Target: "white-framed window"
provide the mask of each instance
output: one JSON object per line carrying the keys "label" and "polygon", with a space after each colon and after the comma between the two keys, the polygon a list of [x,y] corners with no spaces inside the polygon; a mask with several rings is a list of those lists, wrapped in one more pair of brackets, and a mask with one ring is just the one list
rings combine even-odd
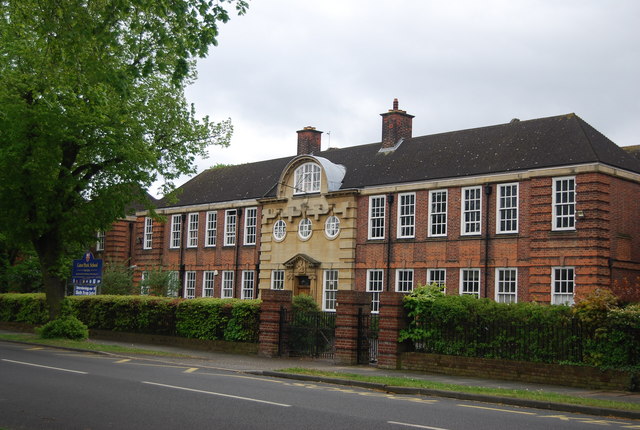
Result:
{"label": "white-framed window", "polygon": [[436,284],[441,287],[444,287],[446,284],[446,269],[427,269],[427,284]]}
{"label": "white-framed window", "polygon": [[96,251],[103,251],[105,247],[105,239],[106,235],[105,231],[98,231],[96,234]]}
{"label": "white-framed window", "polygon": [[518,233],[519,193],[519,183],[510,183],[508,184],[501,184],[497,186],[496,201],[497,210],[496,225],[496,229],[497,233]]}
{"label": "white-framed window", "polygon": [[196,271],[185,271],[185,279],[184,298],[191,299],[195,298],[196,282]]}
{"label": "white-framed window", "polygon": [[178,297],[179,290],[180,288],[179,275],[179,271],[170,271],[169,276],[169,283],[167,291],[167,296],[172,297]]}
{"label": "white-framed window", "polygon": [[495,276],[496,294],[496,301],[502,303],[517,303],[517,268],[496,268]]}
{"label": "white-framed window", "polygon": [[207,219],[206,236],[205,247],[212,247],[216,246],[217,228],[217,211],[208,211],[207,214]]}
{"label": "white-framed window", "polygon": [[396,269],[396,292],[409,292],[413,291],[414,273],[413,269]]}
{"label": "white-framed window", "polygon": [[274,223],[273,230],[273,236],[276,241],[280,241],[284,240],[287,231],[286,230],[286,223],[284,220],[280,219]]}
{"label": "white-framed window", "polygon": [[575,230],[576,188],[575,177],[561,177],[553,179],[553,223],[552,230]]}
{"label": "white-framed window", "polygon": [[366,291],[371,293],[372,297],[371,304],[371,313],[379,313],[380,305],[380,293],[383,291],[384,283],[383,279],[384,275],[384,271],[381,269],[367,269],[367,278]]}
{"label": "white-framed window", "polygon": [[140,291],[140,295],[149,295],[149,287],[147,283],[149,276],[147,271],[143,271],[141,274]]}
{"label": "white-framed window", "polygon": [[294,194],[300,194],[320,192],[321,174],[321,169],[317,164],[309,162],[302,165],[295,170],[294,177]]}
{"label": "white-framed window", "polygon": [[429,237],[439,237],[447,235],[447,202],[448,190],[432,190],[429,194]]}
{"label": "white-framed window", "polygon": [[233,298],[234,282],[234,271],[222,271],[222,281],[221,298]]}
{"label": "white-framed window", "polygon": [[551,304],[558,305],[574,305],[575,281],[575,271],[574,267],[552,267],[552,297]]}
{"label": "white-framed window", "polygon": [[231,246],[235,245],[236,241],[236,231],[237,217],[237,213],[235,209],[230,209],[225,211],[225,219],[224,242],[224,246]]}
{"label": "white-framed window", "polygon": [[245,217],[244,240],[244,245],[256,245],[257,229],[257,208],[253,207],[251,208],[247,208],[245,212]]}
{"label": "white-framed window", "polygon": [[215,271],[203,271],[203,286],[202,297],[214,297],[214,291]]}
{"label": "white-framed window", "polygon": [[413,238],[415,235],[415,205],[416,197],[415,193],[404,193],[398,195],[397,232],[397,238]]}
{"label": "white-framed window", "polygon": [[241,298],[246,300],[247,299],[253,299],[254,297],[255,271],[251,270],[242,270],[242,294]]}
{"label": "white-framed window", "polygon": [[145,217],[144,226],[144,228],[143,249],[147,250],[152,249],[153,229],[153,219],[150,217]]}
{"label": "white-framed window", "polygon": [[284,290],[285,275],[285,271],[283,270],[273,270],[271,274],[271,289],[274,290]]}
{"label": "white-framed window", "polygon": [[385,212],[386,198],[383,194],[378,196],[369,196],[368,227],[368,239],[384,239],[385,235]]}
{"label": "white-framed window", "polygon": [[310,219],[308,218],[303,218],[299,223],[298,229],[298,233],[299,237],[303,240],[306,240],[310,238],[312,233],[312,223]]}
{"label": "white-framed window", "polygon": [[475,187],[466,187],[461,189],[461,208],[462,212],[461,221],[461,235],[475,235],[481,233],[481,211],[482,187],[477,186]]}
{"label": "white-framed window", "polygon": [[193,248],[198,246],[198,240],[199,218],[199,213],[190,213],[188,216],[188,231],[187,248]]}
{"label": "white-framed window", "polygon": [[479,298],[480,296],[480,269],[460,269],[460,295],[473,295]]}
{"label": "white-framed window", "polygon": [[337,296],[338,286],[338,270],[333,269],[324,270],[323,283],[323,311],[335,311],[336,309]]}
{"label": "white-framed window", "polygon": [[337,237],[339,233],[340,229],[340,221],[338,217],[333,215],[329,216],[325,222],[325,234],[329,239],[333,239]]}
{"label": "white-framed window", "polygon": [[176,215],[172,215],[171,220],[171,229],[170,248],[180,248],[181,244],[182,217],[181,213]]}

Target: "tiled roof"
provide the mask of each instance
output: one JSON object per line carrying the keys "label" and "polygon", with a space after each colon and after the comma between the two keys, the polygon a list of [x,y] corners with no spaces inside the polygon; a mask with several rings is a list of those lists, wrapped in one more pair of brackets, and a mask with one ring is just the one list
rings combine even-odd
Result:
{"label": "tiled roof", "polygon": [[[523,121],[514,121],[504,124],[411,138],[404,141],[392,152],[379,152],[381,143],[377,143],[323,151],[316,155],[346,167],[346,173],[341,188],[344,189],[491,174],[598,162],[640,174],[640,160],[619,147],[575,114]],[[275,195],[277,181],[283,169],[295,156],[285,158],[212,169],[205,171],[182,186],[178,203],[169,206],[180,206],[257,198]]]}

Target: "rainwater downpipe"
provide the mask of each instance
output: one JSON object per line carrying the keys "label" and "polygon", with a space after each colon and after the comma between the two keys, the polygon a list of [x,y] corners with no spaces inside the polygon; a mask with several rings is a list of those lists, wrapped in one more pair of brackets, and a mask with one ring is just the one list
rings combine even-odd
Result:
{"label": "rainwater downpipe", "polygon": [[389,193],[388,198],[388,211],[387,244],[387,250],[386,261],[387,265],[386,270],[386,291],[390,291],[390,278],[391,264],[392,242],[392,233],[391,226],[393,217],[392,212],[392,207],[394,200],[394,195]]}
{"label": "rainwater downpipe", "polygon": [[489,255],[490,231],[489,232],[490,221],[489,223],[490,205],[490,197],[492,193],[492,187],[490,184],[486,184],[484,188],[485,193],[486,197],[485,206],[485,249],[484,256],[485,254],[484,263],[484,286],[483,291],[484,293],[482,297],[488,297],[488,285]]}
{"label": "rainwater downpipe", "polygon": [[236,228],[235,235],[234,258],[234,270],[235,286],[234,288],[238,293],[237,297],[242,297],[242,288],[238,288],[238,285],[242,282],[239,275],[239,245],[240,233],[241,229],[240,226],[240,222],[242,214],[242,208],[236,208]]}
{"label": "rainwater downpipe", "polygon": [[185,235],[185,227],[187,216],[186,214],[181,214],[181,222],[180,243],[179,266],[179,278],[180,286],[179,297],[184,297],[185,277],[184,250],[186,244]]}

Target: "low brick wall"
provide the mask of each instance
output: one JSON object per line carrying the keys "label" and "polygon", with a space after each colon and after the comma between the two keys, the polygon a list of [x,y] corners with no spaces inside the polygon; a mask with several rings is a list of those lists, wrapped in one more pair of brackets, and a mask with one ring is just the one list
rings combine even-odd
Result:
{"label": "low brick wall", "polygon": [[90,329],[90,339],[108,340],[129,343],[138,343],[186,348],[196,350],[219,352],[249,355],[257,355],[258,351],[258,343],[237,342],[232,342],[221,340],[207,340],[195,339],[172,336],[132,333]]}
{"label": "low brick wall", "polygon": [[9,322],[0,321],[0,329],[5,330],[23,333],[34,333],[35,327],[34,325],[25,323]]}
{"label": "low brick wall", "polygon": [[602,370],[593,367],[538,363],[454,356],[412,352],[406,352],[399,355],[399,368],[403,370],[412,370],[433,373],[527,382],[597,389],[629,391],[640,391],[640,374],[618,370]]}

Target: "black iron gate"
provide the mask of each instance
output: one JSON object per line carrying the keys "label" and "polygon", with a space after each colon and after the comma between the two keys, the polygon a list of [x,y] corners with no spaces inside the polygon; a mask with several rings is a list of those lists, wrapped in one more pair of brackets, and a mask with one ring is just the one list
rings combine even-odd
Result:
{"label": "black iron gate", "polygon": [[358,316],[358,329],[357,352],[357,360],[358,364],[365,364],[377,362],[378,346],[379,316],[376,314],[364,314],[361,308],[359,309]]}
{"label": "black iron gate", "polygon": [[280,317],[279,355],[298,356],[308,356],[318,358],[333,358],[335,350],[335,324],[336,314],[331,312],[295,311],[288,311],[284,308],[280,309]]}

